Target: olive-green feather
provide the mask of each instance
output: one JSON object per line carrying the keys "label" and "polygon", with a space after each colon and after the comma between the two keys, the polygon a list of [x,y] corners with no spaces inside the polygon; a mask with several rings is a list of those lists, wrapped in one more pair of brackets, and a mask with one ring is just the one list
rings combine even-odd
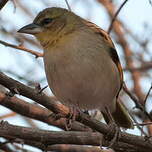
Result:
{"label": "olive-green feather", "polygon": [[[133,121],[132,121],[130,116],[127,110],[123,104],[124,103],[122,103],[119,101],[117,101],[116,104],[116,111],[112,113],[112,117],[113,117],[115,123],[120,127],[127,129],[132,129],[134,128],[133,123]],[[107,123],[109,124],[111,120],[107,115],[106,113],[103,113],[103,116],[106,122]]]}

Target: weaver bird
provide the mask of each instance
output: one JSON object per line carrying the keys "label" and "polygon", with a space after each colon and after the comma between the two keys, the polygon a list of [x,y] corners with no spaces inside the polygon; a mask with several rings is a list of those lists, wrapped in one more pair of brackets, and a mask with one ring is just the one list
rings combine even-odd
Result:
{"label": "weaver bird", "polygon": [[[76,106],[82,109],[87,110],[97,109],[101,110],[105,117],[107,109],[111,114],[117,124],[122,127],[127,128],[132,128],[132,122],[129,117],[122,104],[118,100],[118,96],[123,84],[123,73],[121,65],[116,50],[112,41],[108,34],[103,30],[96,25],[86,20],[67,10],[62,8],[52,7],[44,10],[37,15],[32,24],[26,25],[17,32],[31,34],[35,36],[42,46],[44,50],[44,62],[46,75],[49,86],[56,97],[63,103],[69,106],[69,105]],[[108,117],[106,117],[107,122],[108,121]]]}

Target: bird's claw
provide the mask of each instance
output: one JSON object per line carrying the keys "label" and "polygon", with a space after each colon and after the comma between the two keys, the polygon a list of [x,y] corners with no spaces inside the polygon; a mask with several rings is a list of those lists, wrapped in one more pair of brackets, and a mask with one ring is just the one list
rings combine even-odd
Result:
{"label": "bird's claw", "polygon": [[105,138],[108,139],[110,139],[110,145],[109,143],[108,148],[112,148],[115,143],[119,140],[120,136],[120,129],[118,125],[114,122],[112,123],[110,123],[109,126],[109,132],[106,136]]}

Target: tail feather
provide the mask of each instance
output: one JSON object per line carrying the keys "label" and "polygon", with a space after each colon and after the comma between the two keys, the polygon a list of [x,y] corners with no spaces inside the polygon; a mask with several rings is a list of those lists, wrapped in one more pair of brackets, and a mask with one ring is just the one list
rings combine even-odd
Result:
{"label": "tail feather", "polygon": [[[117,125],[123,128],[129,129],[133,129],[134,128],[133,123],[133,122],[130,117],[129,113],[128,113],[126,108],[121,101],[117,101],[116,104],[116,111],[112,113],[112,116],[114,120]],[[110,121],[110,120],[106,114],[104,112],[103,114],[104,118],[107,123],[111,122]],[[118,100],[120,100],[119,98]]]}
{"label": "tail feather", "polygon": [[115,121],[118,125],[119,126],[124,128],[128,128],[133,129],[134,128],[133,123],[133,122],[130,117],[129,112],[128,114],[126,107],[123,105],[124,104],[119,101],[117,101],[116,104],[116,110],[113,114],[112,112],[112,115]]}

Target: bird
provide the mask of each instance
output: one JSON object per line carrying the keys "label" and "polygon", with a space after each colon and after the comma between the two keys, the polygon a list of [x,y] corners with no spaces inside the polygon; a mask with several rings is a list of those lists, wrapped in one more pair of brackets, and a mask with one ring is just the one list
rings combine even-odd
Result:
{"label": "bird", "polygon": [[118,98],[121,89],[123,84],[123,72],[121,64],[115,47],[108,33],[95,24],[89,21],[82,18],[71,11],[64,8],[56,7],[51,7],[43,10],[37,15],[32,23],[25,26],[21,28],[18,32],[28,34],[34,35],[40,43],[43,48],[44,52],[44,64],[46,76],[49,86],[53,93],[58,99],[62,103],[69,106],[77,107],[84,110],[90,110],[97,109],[101,111],[107,122],[110,121],[108,113],[110,113],[112,117],[118,126],[125,128],[133,128],[132,121],[124,106]]}

